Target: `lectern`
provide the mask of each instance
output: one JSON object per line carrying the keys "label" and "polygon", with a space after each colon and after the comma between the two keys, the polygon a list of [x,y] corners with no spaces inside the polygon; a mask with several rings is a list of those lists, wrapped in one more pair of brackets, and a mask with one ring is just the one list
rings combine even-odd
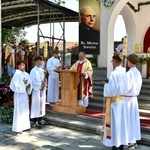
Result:
{"label": "lectern", "polygon": [[60,73],[61,81],[61,100],[60,104],[54,105],[53,110],[59,112],[71,114],[78,114],[82,113],[86,111],[86,108],[83,106],[79,106],[77,103],[77,94],[78,90],[77,88],[80,80],[79,77],[79,73],[77,71],[69,70],[56,70],[58,69],[54,70],[58,73]]}

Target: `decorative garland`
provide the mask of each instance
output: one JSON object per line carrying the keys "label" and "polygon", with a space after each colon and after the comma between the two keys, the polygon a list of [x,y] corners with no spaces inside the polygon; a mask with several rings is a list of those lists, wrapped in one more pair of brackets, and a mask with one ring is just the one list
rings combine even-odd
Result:
{"label": "decorative garland", "polygon": [[138,8],[136,10],[135,6],[134,6],[130,3],[129,2],[127,3],[128,5],[135,13],[140,11],[140,7],[144,5],[150,5],[150,1],[148,2],[144,2],[138,3]]}
{"label": "decorative garland", "polygon": [[114,2],[114,0],[110,0],[108,3],[107,0],[103,0],[101,1],[105,4],[103,5],[107,7],[111,6]]}

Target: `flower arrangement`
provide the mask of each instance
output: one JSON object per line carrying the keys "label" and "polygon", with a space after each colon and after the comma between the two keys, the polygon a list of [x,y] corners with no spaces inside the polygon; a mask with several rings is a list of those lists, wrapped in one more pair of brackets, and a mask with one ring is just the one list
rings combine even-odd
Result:
{"label": "flower arrangement", "polygon": [[3,83],[0,88],[0,122],[3,123],[12,123],[13,115],[13,108],[14,104],[13,99],[13,92],[10,90],[9,85],[11,79],[12,78],[6,75],[3,75],[1,79],[1,80]]}
{"label": "flower arrangement", "polygon": [[0,106],[0,122],[3,123],[12,123],[13,119],[13,107],[2,106],[1,108]]}
{"label": "flower arrangement", "polygon": [[148,53],[143,53],[139,55],[139,62],[142,64],[147,63],[147,61],[150,61],[150,54]]}

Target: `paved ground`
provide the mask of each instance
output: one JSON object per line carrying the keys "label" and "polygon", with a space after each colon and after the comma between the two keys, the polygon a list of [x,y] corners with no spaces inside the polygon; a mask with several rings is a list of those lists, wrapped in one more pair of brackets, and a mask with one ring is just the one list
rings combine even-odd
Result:
{"label": "paved ground", "polygon": [[[98,135],[90,134],[67,129],[53,126],[49,125],[42,125],[40,129],[34,128],[33,128],[29,131],[24,132],[21,134],[17,134],[11,131],[11,125],[4,124],[0,124],[0,150],[110,150],[110,148],[107,148],[103,146]],[[138,144],[138,148],[135,150],[150,150],[150,147],[139,145]]]}

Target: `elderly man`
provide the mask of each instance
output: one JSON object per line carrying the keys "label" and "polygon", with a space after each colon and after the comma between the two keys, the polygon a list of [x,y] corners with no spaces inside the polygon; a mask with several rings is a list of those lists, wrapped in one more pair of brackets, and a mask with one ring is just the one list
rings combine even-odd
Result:
{"label": "elderly man", "polygon": [[93,52],[92,50],[96,51],[95,52],[95,53],[99,53],[99,38],[100,34],[99,31],[95,30],[94,28],[96,21],[96,14],[93,8],[89,6],[83,6],[85,7],[81,8],[80,13],[80,22],[81,22],[79,26],[79,41],[80,51],[83,51],[89,54],[92,54]]}
{"label": "elderly man", "polygon": [[89,97],[92,97],[92,77],[93,71],[92,66],[89,60],[87,58],[86,60],[85,54],[84,52],[80,52],[79,55],[79,59],[75,64],[74,63],[70,69],[73,70],[80,72],[81,76],[80,74],[80,82],[78,86],[78,105],[81,105],[87,107],[89,102]]}

